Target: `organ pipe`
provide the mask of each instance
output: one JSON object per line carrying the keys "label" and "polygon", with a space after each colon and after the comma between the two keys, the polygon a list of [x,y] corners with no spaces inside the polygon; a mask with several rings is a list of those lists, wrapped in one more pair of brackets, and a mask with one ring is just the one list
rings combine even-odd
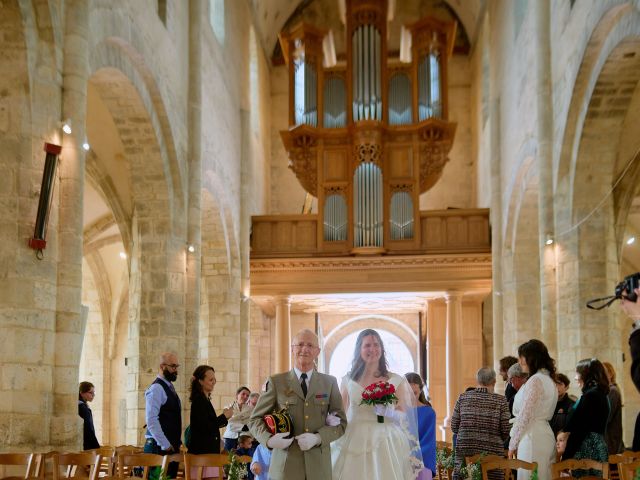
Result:
{"label": "organ pipe", "polygon": [[326,128],[341,128],[346,126],[346,92],[345,83],[343,79],[337,76],[333,76],[328,78],[325,77],[325,81],[323,93],[323,126]]}
{"label": "organ pipe", "polygon": [[353,103],[352,108],[354,121],[369,120],[382,120],[382,65],[381,36],[379,30],[373,25],[361,25],[354,32],[352,39],[352,50],[354,55],[352,76],[353,80]]}
{"label": "organ pipe", "polygon": [[326,199],[324,213],[324,241],[345,241],[347,238],[347,206],[344,196],[340,194],[330,194]]}
{"label": "organ pipe", "polygon": [[389,84],[389,125],[406,125],[412,123],[412,110],[411,105],[412,99],[411,82],[408,74],[404,73],[395,73],[391,78]]}
{"label": "organ pipe", "polygon": [[403,240],[413,238],[413,228],[414,224],[413,211],[413,202],[409,193],[404,191],[393,193],[391,198],[390,215],[390,235],[392,240]]}
{"label": "organ pipe", "polygon": [[374,162],[362,162],[356,170],[354,177],[354,210],[355,222],[354,247],[383,247],[383,208],[382,201],[383,191],[381,170]]}

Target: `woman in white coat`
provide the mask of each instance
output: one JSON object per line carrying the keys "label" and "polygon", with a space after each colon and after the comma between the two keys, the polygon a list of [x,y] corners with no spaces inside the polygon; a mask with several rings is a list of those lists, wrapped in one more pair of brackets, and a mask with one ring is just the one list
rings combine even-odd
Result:
{"label": "woman in white coat", "polygon": [[[549,355],[547,347],[540,340],[532,339],[520,346],[518,350],[519,362],[523,371],[529,373],[529,377],[526,383],[517,393],[514,401],[513,412],[515,418],[510,421],[514,423],[510,433],[511,439],[509,445],[509,458],[516,458],[529,462],[538,462],[538,480],[551,480],[551,474],[550,466],[555,460],[555,439],[549,421],[553,416],[557,400],[557,390],[553,379],[555,375],[555,366],[554,361]],[[519,468],[518,475],[518,480],[528,480],[531,472]]]}

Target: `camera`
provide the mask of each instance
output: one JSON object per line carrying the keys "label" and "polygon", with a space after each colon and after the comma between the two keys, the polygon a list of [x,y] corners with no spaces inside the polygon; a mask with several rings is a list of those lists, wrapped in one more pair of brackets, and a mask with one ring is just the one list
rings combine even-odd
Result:
{"label": "camera", "polygon": [[[635,303],[638,297],[634,290],[640,286],[640,272],[637,272],[624,278],[615,288],[615,299],[622,299],[623,297],[628,300]],[[626,295],[623,295],[625,291],[626,291]]]}
{"label": "camera", "polygon": [[637,272],[626,277],[619,283],[615,286],[615,294],[611,296],[594,299],[587,302],[586,306],[591,309],[600,310],[611,305],[616,300],[626,299],[631,302],[637,302],[639,296],[635,293],[635,289],[639,288],[640,284],[640,272]]}

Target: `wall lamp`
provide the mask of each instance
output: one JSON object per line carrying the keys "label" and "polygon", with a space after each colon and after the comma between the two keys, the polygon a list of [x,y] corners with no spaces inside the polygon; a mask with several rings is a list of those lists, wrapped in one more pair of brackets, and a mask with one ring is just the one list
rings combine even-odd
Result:
{"label": "wall lamp", "polygon": [[61,152],[61,146],[48,143],[44,143],[44,151],[46,152],[45,163],[40,193],[35,227],[33,236],[28,243],[29,247],[37,251],[36,254],[37,258],[42,259],[43,255],[42,251],[46,248],[46,236],[49,216],[55,183],[55,179],[58,157]]}
{"label": "wall lamp", "polygon": [[63,121],[59,124],[62,129],[64,133],[68,135],[72,133],[71,119],[67,118],[67,119]]}

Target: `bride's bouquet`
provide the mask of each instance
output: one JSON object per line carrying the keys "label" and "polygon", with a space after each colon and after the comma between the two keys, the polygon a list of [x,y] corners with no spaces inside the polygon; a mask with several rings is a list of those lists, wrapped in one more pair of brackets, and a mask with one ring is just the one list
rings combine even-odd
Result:
{"label": "bride's bouquet", "polygon": [[[362,399],[359,405],[391,405],[397,403],[398,399],[395,393],[395,388],[393,384],[383,381],[376,382],[366,387],[362,394]],[[378,423],[384,423],[384,416],[377,415],[377,419]]]}

